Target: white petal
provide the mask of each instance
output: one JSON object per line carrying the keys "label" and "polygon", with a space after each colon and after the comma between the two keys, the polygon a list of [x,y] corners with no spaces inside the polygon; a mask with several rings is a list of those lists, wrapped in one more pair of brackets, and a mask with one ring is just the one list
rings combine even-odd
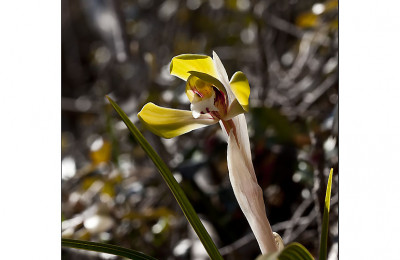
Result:
{"label": "white petal", "polygon": [[253,168],[251,158],[251,152],[249,138],[246,119],[244,114],[240,114],[232,119],[236,128],[237,135],[241,150],[243,154],[243,155],[246,159],[246,161],[250,163],[251,167],[248,168],[254,169]]}
{"label": "white petal", "polygon": [[[247,132],[247,128],[244,115],[240,115],[234,118],[238,139],[240,143],[240,148],[238,145],[232,131],[229,135],[227,158],[228,163],[229,175],[233,190],[239,204],[256,238],[261,250],[262,254],[274,252],[278,249],[268,220],[266,216],[262,190],[257,182],[253,166],[251,160],[250,147]],[[247,134],[243,134],[245,130]]]}
{"label": "white petal", "polygon": [[224,86],[227,92],[229,103],[229,104],[233,101],[235,97],[231,89],[227,73],[222,63],[217,54],[213,51],[213,59],[214,65],[218,75],[219,79]]}

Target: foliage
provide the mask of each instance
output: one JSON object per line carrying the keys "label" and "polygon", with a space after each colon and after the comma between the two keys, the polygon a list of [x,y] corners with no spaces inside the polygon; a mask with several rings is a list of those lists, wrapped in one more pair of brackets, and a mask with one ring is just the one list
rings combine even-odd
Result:
{"label": "foliage", "polygon": [[330,207],[331,193],[332,179],[332,175],[333,169],[331,169],[329,176],[326,192],[325,203],[323,218],[322,228],[320,244],[319,260],[326,260],[327,256],[328,235],[329,231],[329,215]]}
{"label": "foliage", "polygon": [[66,239],[62,239],[62,246],[74,248],[100,252],[114,255],[124,257],[135,260],[157,260],[150,256],[144,254],[140,252],[112,245],[101,243],[92,242],[77,240]]}

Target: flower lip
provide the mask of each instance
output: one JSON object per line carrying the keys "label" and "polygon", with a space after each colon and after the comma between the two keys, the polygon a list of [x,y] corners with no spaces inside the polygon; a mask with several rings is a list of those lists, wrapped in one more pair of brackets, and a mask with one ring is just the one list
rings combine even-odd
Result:
{"label": "flower lip", "polygon": [[193,75],[190,75],[187,81],[186,88],[186,93],[191,103],[191,108],[194,118],[199,118],[200,114],[204,114],[209,113],[213,118],[218,119],[222,119],[226,115],[227,111],[227,101],[223,92],[219,90],[216,86],[211,83],[205,81]]}

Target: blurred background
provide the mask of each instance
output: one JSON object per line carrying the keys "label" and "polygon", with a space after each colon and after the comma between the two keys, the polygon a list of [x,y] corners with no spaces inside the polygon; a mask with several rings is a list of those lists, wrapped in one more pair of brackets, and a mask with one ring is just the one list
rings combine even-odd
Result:
{"label": "blurred background", "polygon": [[[114,244],[140,251],[160,259],[208,259],[207,255],[156,168],[136,142],[106,100],[104,95],[110,95],[123,109],[169,166],[209,231],[225,259],[254,259],[261,253],[248,224],[237,203],[229,182],[226,158],[226,146],[219,125],[203,128],[172,139],[162,139],[143,128],[136,115],[146,102],[179,109],[189,109],[189,102],[184,92],[185,82],[169,75],[169,63],[176,54],[191,53],[211,55],[213,50],[217,52],[230,76],[239,69],[245,73],[251,86],[250,111],[246,114],[252,150],[252,157],[258,181],[264,192],[267,214],[273,229],[281,235],[285,243],[300,242],[317,258],[324,198],[329,168],[334,167],[328,248],[329,260],[337,259],[338,241],[338,4],[336,0],[321,2],[306,0],[159,0],[62,0],[62,233],[63,237]],[[62,259],[119,259],[110,255],[63,248]]]}

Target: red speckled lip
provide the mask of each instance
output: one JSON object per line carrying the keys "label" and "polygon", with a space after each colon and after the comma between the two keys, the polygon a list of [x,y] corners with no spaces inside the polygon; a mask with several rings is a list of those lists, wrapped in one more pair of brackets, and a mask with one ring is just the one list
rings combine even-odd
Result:
{"label": "red speckled lip", "polygon": [[218,114],[222,114],[224,116],[226,115],[227,111],[227,101],[225,96],[224,93],[214,86],[213,87],[215,94],[214,105],[218,108],[220,113]]}
{"label": "red speckled lip", "polygon": [[204,97],[202,93],[199,92],[196,88],[192,87],[191,86],[191,90],[200,97],[203,98]]}

